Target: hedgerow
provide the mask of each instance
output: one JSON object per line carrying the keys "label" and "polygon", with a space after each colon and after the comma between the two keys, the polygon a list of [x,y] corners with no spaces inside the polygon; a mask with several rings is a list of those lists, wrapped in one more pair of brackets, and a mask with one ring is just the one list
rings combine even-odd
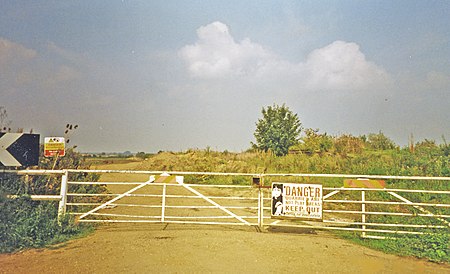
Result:
{"label": "hedgerow", "polygon": [[[0,180],[0,252],[11,252],[26,248],[36,248],[58,243],[85,233],[92,231],[92,226],[79,224],[74,223],[74,218],[68,215],[58,218],[58,202],[44,201],[33,201],[30,197],[31,194],[59,194],[60,188],[61,177],[52,175],[40,176],[29,176],[29,178],[7,173],[2,173]],[[73,149],[69,149],[64,157],[55,162],[48,158],[40,158],[40,169],[50,169],[54,166],[57,169],[71,168],[75,169],[80,168],[88,168],[88,166],[80,154],[73,151]],[[98,175],[86,174],[76,174],[71,176],[70,180],[87,180],[94,181],[98,180]],[[94,186],[98,191],[103,189],[99,186]],[[17,198],[8,198],[8,195],[15,195]]]}

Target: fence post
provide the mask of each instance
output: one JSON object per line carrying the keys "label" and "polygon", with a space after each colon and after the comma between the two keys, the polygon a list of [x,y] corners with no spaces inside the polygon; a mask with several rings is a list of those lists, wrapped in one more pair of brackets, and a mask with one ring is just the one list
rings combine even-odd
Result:
{"label": "fence post", "polygon": [[66,172],[62,175],[61,183],[60,198],[60,200],[58,208],[58,223],[60,223],[60,220],[62,216],[66,213],[67,191],[68,179],[68,171],[64,171]]}
{"label": "fence post", "polygon": [[165,219],[165,212],[166,196],[166,184],[163,185],[162,202],[162,207],[161,218],[161,222],[164,223]]}
{"label": "fence post", "polygon": [[363,189],[361,192],[361,198],[362,204],[361,209],[362,213],[361,218],[361,222],[363,223],[362,228],[363,232],[362,233],[362,237],[365,238],[366,236],[366,231],[365,233],[366,227],[366,225],[364,225],[366,222],[366,218],[365,211],[366,213],[365,196],[365,192]]}
{"label": "fence post", "polygon": [[[25,194],[29,194],[30,178],[29,174],[27,173],[24,178],[25,186]],[[28,170],[28,169],[29,168],[25,169]]]}
{"label": "fence post", "polygon": [[261,188],[259,185],[258,190],[258,208],[257,212],[258,216],[258,226],[260,230],[261,228]]}
{"label": "fence post", "polygon": [[261,232],[262,230],[263,232],[264,220],[263,212],[264,208],[264,200],[263,185],[264,187],[263,177],[261,176],[259,176],[259,180],[260,180],[258,188],[258,226]]}
{"label": "fence post", "polygon": [[259,190],[259,226],[261,231],[263,231],[264,223],[264,197],[263,188],[260,187]]}

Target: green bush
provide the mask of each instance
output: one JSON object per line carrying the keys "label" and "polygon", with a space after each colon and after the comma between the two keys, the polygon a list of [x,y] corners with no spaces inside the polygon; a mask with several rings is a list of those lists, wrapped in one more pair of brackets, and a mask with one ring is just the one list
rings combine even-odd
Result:
{"label": "green bush", "polygon": [[90,230],[89,226],[76,225],[69,216],[63,217],[58,225],[57,214],[57,204],[54,202],[42,202],[32,201],[29,196],[24,195],[16,199],[6,199],[2,198],[0,210],[0,252],[11,252],[25,248],[36,248],[60,242]]}
{"label": "green bush", "polygon": [[[70,215],[65,216],[58,221],[58,202],[40,201],[32,201],[29,194],[60,194],[61,175],[39,176],[29,176],[29,177],[6,174],[1,174],[0,181],[0,252],[11,252],[25,248],[36,248],[64,241],[73,237],[87,232],[92,230],[92,226],[88,225],[75,224],[73,219]],[[89,168],[84,159],[80,154],[73,151],[73,149],[68,149],[66,155],[54,163],[51,158],[45,158],[41,157],[39,165],[41,169],[51,169],[54,164],[56,169],[76,168]],[[99,176],[95,174],[89,174],[77,173],[71,175],[69,180],[74,181],[97,181]],[[100,192],[106,189],[102,186],[95,185],[91,186],[76,185],[71,187],[71,190],[76,191],[80,188],[86,188],[85,192],[95,191]],[[18,195],[17,199],[9,199],[6,195]]]}
{"label": "green bush", "polygon": [[450,233],[433,233],[418,235],[398,235],[394,238],[375,240],[365,239],[361,239],[355,234],[350,234],[346,233],[344,237],[363,245],[385,252],[396,254],[402,256],[411,256],[419,258],[425,258],[430,261],[442,263],[450,263]]}
{"label": "green bush", "polygon": [[405,251],[411,250],[409,255],[415,256],[419,258],[427,258],[432,261],[439,262],[446,262],[450,263],[450,233],[443,234],[445,233],[440,234],[434,233],[430,234],[419,235],[415,237],[404,237],[400,238],[398,242],[401,244]]}

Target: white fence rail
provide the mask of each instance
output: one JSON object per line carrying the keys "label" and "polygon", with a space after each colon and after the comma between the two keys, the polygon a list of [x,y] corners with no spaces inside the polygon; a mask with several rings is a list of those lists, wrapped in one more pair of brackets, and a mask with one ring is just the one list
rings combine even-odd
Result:
{"label": "white fence rail", "polygon": [[[176,182],[160,183],[155,181],[156,176],[167,173],[163,171],[97,170],[26,170],[18,171],[6,170],[2,172],[28,176],[39,175],[52,175],[61,176],[60,195],[30,195],[33,200],[59,200],[59,215],[67,213],[75,215],[82,222],[119,222],[179,223],[256,226],[260,229],[281,226],[285,227],[332,230],[353,231],[360,232],[363,237],[377,238],[395,234],[421,234],[429,231],[450,231],[450,204],[441,201],[448,201],[450,194],[450,177],[394,176],[331,174],[271,174],[196,172],[169,172],[171,176],[176,176]],[[323,221],[283,220],[271,219],[271,194],[269,189],[263,185],[263,181],[270,182],[271,178],[308,181],[312,179],[317,180],[359,178],[389,180],[393,182],[409,181],[408,188],[386,188],[382,189],[330,187],[323,183]],[[150,180],[143,182],[85,182],[69,181],[70,175],[78,173],[117,174],[133,174],[148,175]],[[191,182],[185,183],[183,179],[185,175],[198,176],[244,176],[249,178],[249,185],[208,185]],[[83,186],[102,186],[106,190],[111,191],[119,187],[126,190],[113,193],[96,193],[70,192],[74,185]],[[415,181],[427,181],[431,189],[414,189]],[[261,185],[251,185],[254,177],[259,178]],[[421,201],[423,195],[428,195],[428,201]]]}

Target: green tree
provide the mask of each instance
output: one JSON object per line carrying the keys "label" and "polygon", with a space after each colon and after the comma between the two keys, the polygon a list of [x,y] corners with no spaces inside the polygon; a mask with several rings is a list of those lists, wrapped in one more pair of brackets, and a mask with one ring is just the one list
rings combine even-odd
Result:
{"label": "green tree", "polygon": [[298,143],[301,130],[302,130],[301,123],[297,115],[292,112],[286,105],[279,106],[274,104],[273,106],[269,106],[266,108],[262,107],[262,113],[263,117],[257,121],[254,135],[257,143],[252,146],[264,151],[271,151],[278,156],[287,155],[289,147],[290,147]]}
{"label": "green tree", "polygon": [[377,134],[372,133],[368,135],[367,142],[368,142],[370,147],[375,150],[386,150],[395,149],[397,146],[391,139],[386,136],[381,131]]}
{"label": "green tree", "polygon": [[333,147],[333,141],[332,137],[323,132],[323,134],[319,133],[319,129],[308,128],[304,130],[305,136],[301,138],[302,143],[297,146],[301,151],[309,154],[316,153],[321,153],[330,151]]}
{"label": "green tree", "polygon": [[334,139],[334,145],[336,149],[337,152],[342,155],[346,155],[350,153],[353,154],[358,154],[362,153],[362,152],[365,147],[365,136],[358,137],[351,135],[344,134]]}

